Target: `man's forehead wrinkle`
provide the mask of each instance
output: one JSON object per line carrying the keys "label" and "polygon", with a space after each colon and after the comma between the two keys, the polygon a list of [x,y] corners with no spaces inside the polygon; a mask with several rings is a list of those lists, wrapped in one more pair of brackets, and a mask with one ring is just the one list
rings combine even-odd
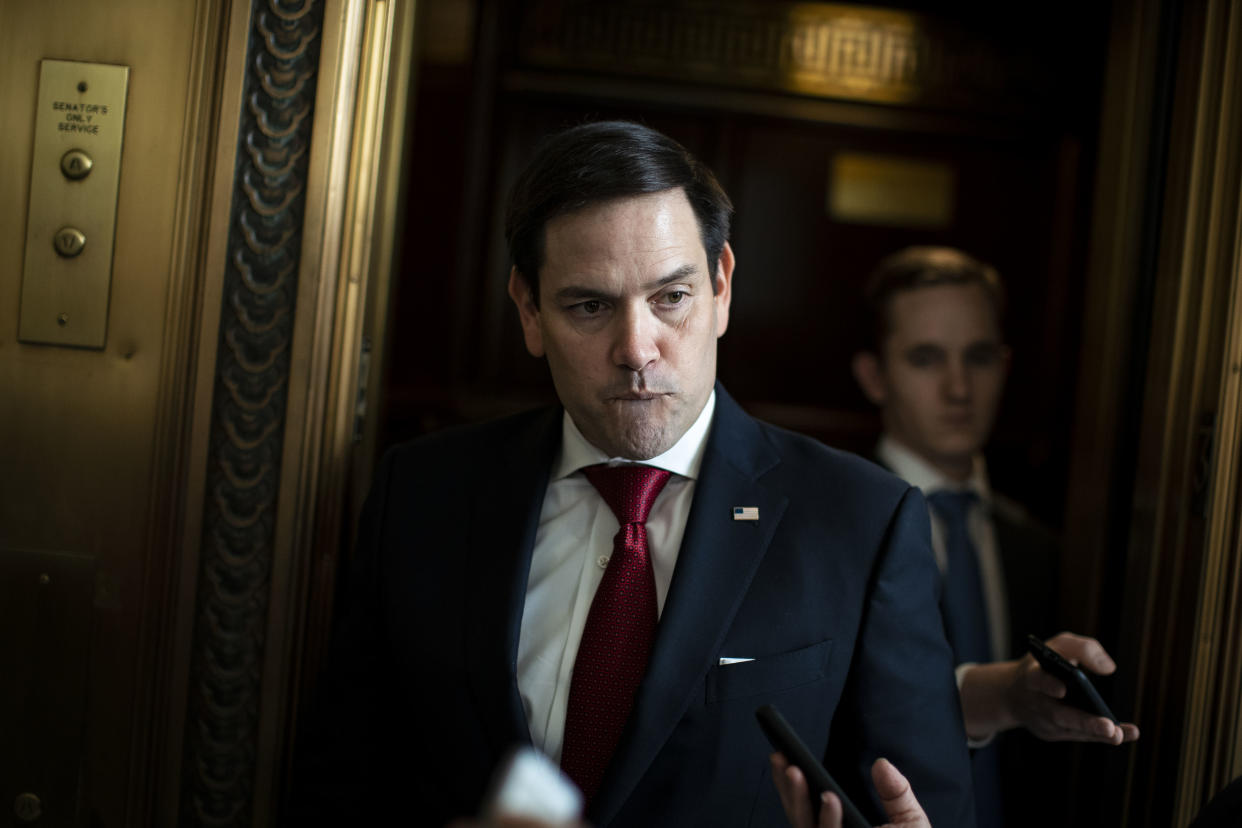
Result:
{"label": "man's forehead wrinkle", "polygon": [[568,285],[557,290],[554,295],[559,300],[596,298],[603,299],[614,298],[612,294],[597,287],[582,285]]}
{"label": "man's forehead wrinkle", "polygon": [[967,315],[950,313],[944,314],[929,312],[894,319],[887,338],[908,345],[927,344],[948,347],[968,346],[975,343],[986,342],[998,343],[1002,341],[1002,334],[998,327],[984,320],[971,318]]}
{"label": "man's forehead wrinkle", "polygon": [[975,284],[939,284],[904,291],[894,296],[887,304],[886,320],[889,331],[906,339],[930,339],[959,342],[965,337],[984,337],[999,342],[1003,339],[999,319],[983,288]]}
{"label": "man's forehead wrinkle", "polygon": [[669,194],[651,194],[607,202],[557,217],[546,225],[541,291],[555,301],[572,302],[594,299],[612,301],[651,293],[678,281],[698,283],[710,273],[696,219],[683,193],[671,198]]}
{"label": "man's forehead wrinkle", "polygon": [[[617,294],[598,284],[599,280],[588,277],[580,280],[574,276],[570,276],[570,283],[556,290],[554,296],[559,299],[600,298],[617,298]],[[700,268],[694,264],[685,264],[665,275],[639,286],[640,292],[648,292],[670,284],[691,279],[700,273]]]}
{"label": "man's forehead wrinkle", "polygon": [[939,349],[962,348],[969,348],[981,346],[990,346],[1002,344],[999,335],[986,334],[966,338],[945,336],[929,336],[923,335],[904,337],[903,346],[907,348],[935,348]]}
{"label": "man's forehead wrinkle", "polygon": [[920,341],[906,344],[900,347],[899,352],[903,354],[914,354],[918,353],[933,354],[941,356],[963,355],[971,351],[981,348],[994,348],[999,346],[1000,342],[986,341],[973,341],[961,344],[947,345],[940,343]]}
{"label": "man's forehead wrinkle", "polygon": [[680,266],[666,275],[650,282],[644,287],[647,289],[652,289],[676,282],[689,279],[699,274],[700,270],[696,264],[688,263]]}

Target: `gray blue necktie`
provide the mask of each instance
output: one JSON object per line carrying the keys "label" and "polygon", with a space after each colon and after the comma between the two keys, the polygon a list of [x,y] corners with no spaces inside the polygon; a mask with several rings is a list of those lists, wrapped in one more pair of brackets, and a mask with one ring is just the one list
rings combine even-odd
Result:
{"label": "gray blue necktie", "polygon": [[974,492],[941,490],[931,493],[927,498],[936,514],[943,520],[946,531],[945,541],[947,561],[941,601],[947,636],[954,653],[955,663],[972,662],[986,663],[992,661],[984,592],[977,554],[969,534],[967,519],[970,507],[979,499]]}
{"label": "gray blue necktie", "polygon": [[[941,490],[926,496],[932,508],[943,521],[946,531],[945,545],[947,561],[941,598],[941,608],[947,636],[957,664],[968,662],[986,663],[992,661],[986,602],[976,549],[971,540],[967,521],[970,508],[979,499],[974,492]],[[976,823],[979,828],[1000,828],[1003,821],[997,746],[994,741],[987,746],[972,752],[972,767],[976,804]]]}

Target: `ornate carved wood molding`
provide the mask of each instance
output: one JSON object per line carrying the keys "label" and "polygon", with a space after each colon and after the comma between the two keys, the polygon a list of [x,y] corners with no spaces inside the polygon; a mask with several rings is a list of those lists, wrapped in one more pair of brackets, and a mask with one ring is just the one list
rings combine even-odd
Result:
{"label": "ornate carved wood molding", "polygon": [[184,748],[181,803],[184,825],[224,826],[249,825],[255,773],[260,680],[269,594],[277,495],[281,484],[281,462],[308,160],[324,5],[316,0],[267,0],[253,4],[229,236],[229,253],[220,320]]}
{"label": "ornate carved wood molding", "polygon": [[535,0],[525,5],[517,57],[524,67],[578,71],[794,93],[808,96],[890,104],[917,104],[951,109],[1004,111],[1016,114],[1054,99],[1073,70],[1068,66],[1049,73],[1048,61],[1023,44],[1016,28],[1014,43],[1000,43],[933,18],[904,11],[834,3],[814,3],[678,0],[658,2]]}

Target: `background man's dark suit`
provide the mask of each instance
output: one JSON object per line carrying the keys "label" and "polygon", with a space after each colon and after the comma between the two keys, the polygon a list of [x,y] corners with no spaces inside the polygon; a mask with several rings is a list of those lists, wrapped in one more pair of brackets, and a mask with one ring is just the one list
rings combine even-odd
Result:
{"label": "background man's dark suit", "polygon": [[[748,418],[718,384],[716,411],[679,558],[650,662],[631,720],[588,818],[598,826],[786,825],[771,779],[766,744],[752,714],[758,705],[775,702],[858,802],[881,816],[870,795],[869,766],[881,754],[903,770],[937,828],[973,824],[966,750],[959,705],[938,613],[935,564],[930,551],[926,506],[918,492],[866,462]],[[514,669],[528,565],[549,470],[560,439],[560,408],[431,436],[388,453],[367,504],[331,673],[321,684],[319,721],[336,723],[316,734],[297,773],[297,820],[342,824],[371,810],[416,815],[414,824],[436,825],[478,809],[486,780],[511,744],[530,741]],[[733,506],[758,507],[759,521],[734,521]],[[722,657],[755,659],[720,667]]]}
{"label": "background man's dark suit", "polygon": [[1045,639],[1061,631],[1056,622],[1058,598],[1059,546],[1055,535],[1031,517],[1022,506],[1009,499],[993,493],[991,515],[995,531],[997,547],[1004,572],[1010,623],[1009,652],[996,654],[998,658],[1018,658],[1027,652],[1026,636],[1031,633]]}
{"label": "background man's dark suit", "polygon": [[[1002,496],[993,494],[991,515],[1000,558],[1004,571],[1010,633],[1009,652],[998,654],[998,658],[1018,658],[1027,652],[1026,635],[1034,634],[1045,640],[1064,629],[1057,625],[1059,548],[1055,535],[1031,517],[1022,506]],[[999,756],[1006,826],[1047,826],[1063,818],[1071,798],[1072,755],[1068,745],[1040,740],[1025,729],[1019,728],[999,735]],[[1032,789],[1044,792],[1041,796],[1031,797]]]}

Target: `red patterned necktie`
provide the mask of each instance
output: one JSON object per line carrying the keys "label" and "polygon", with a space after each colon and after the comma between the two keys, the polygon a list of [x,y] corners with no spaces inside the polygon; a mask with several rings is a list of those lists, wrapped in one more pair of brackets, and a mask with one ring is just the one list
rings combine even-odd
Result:
{"label": "red patterned necktie", "polygon": [[591,605],[575,661],[565,725],[561,766],[582,790],[588,805],[594,797],[632,709],[636,691],[645,673],[659,616],[654,575],[648,549],[645,522],[655,500],[672,473],[644,465],[594,466],[583,468],[583,472],[621,523],[613,542],[613,552]]}

